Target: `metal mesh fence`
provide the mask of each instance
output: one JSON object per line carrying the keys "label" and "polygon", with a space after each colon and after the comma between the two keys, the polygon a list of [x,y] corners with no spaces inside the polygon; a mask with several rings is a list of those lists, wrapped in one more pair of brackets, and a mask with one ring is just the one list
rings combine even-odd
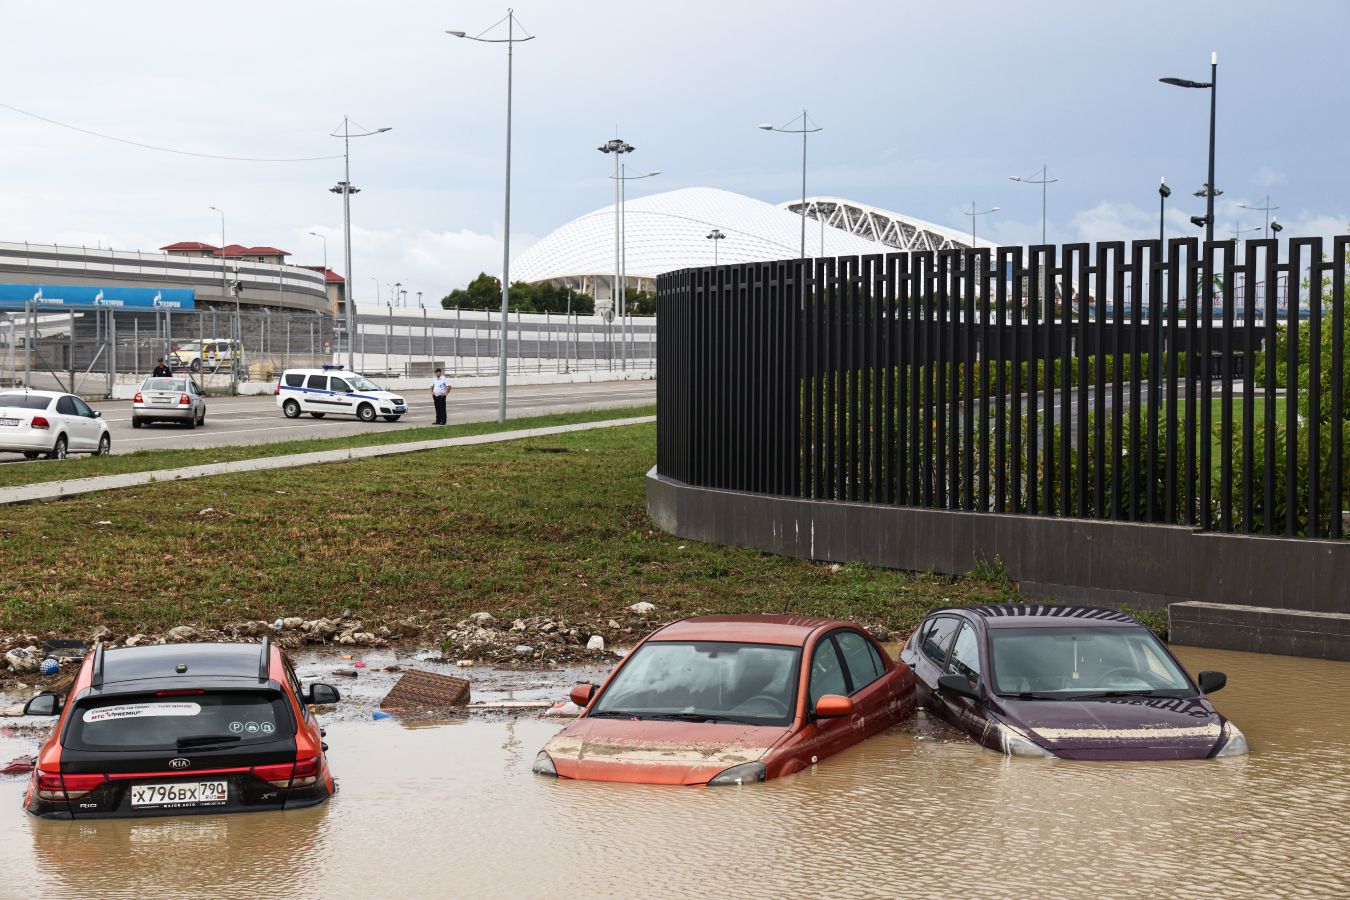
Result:
{"label": "metal mesh fence", "polygon": [[[227,310],[143,311],[94,307],[0,313],[0,385],[65,390],[91,397],[112,396],[117,386],[139,383],[162,357],[173,370],[191,373],[209,393],[230,393],[241,384],[274,381],[284,369],[339,363],[369,375],[392,378],[429,376],[438,366],[454,377],[495,374],[500,363],[500,319],[482,311],[385,309],[357,313],[355,340],[349,343],[343,321],[325,314]],[[609,321],[589,315],[511,314],[506,344],[509,374],[527,374],[654,370],[655,364],[655,322],[651,317]]]}

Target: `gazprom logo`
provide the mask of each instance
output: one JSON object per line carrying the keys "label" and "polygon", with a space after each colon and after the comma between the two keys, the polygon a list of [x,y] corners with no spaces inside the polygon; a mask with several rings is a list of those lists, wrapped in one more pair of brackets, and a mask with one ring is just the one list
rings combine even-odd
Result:
{"label": "gazprom logo", "polygon": [[153,306],[159,308],[181,308],[182,304],[180,301],[162,299],[162,293],[157,291],[152,301]]}
{"label": "gazprom logo", "polygon": [[104,290],[100,289],[92,301],[95,306],[121,307],[125,304],[121,299],[105,298]]}

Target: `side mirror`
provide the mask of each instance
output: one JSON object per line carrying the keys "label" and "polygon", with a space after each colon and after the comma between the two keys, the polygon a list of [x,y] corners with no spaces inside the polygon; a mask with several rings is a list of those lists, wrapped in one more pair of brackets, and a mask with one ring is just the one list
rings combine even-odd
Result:
{"label": "side mirror", "polygon": [[1220,690],[1226,686],[1226,674],[1221,672],[1211,671],[1203,671],[1198,674],[1198,685],[1201,692],[1206,695],[1211,694]]}
{"label": "side mirror", "polygon": [[29,699],[25,705],[23,713],[26,716],[54,716],[59,714],[63,704],[60,696],[52,692],[42,692]]}
{"label": "side mirror", "polygon": [[976,688],[972,687],[965,676],[956,674],[948,674],[938,677],[938,689],[973,699],[979,700],[979,693]]}
{"label": "side mirror", "polygon": [[102,418],[101,411],[93,410],[92,413],[93,418]]}
{"label": "side mirror", "polygon": [[589,683],[577,683],[571,689],[569,693],[569,699],[576,705],[584,709],[588,706],[596,690],[596,685]]}
{"label": "side mirror", "polygon": [[308,694],[303,700],[309,705],[332,705],[338,703],[340,699],[340,695],[337,689],[331,685],[323,683],[316,683],[311,686]]}
{"label": "side mirror", "polygon": [[850,698],[839,695],[828,694],[822,696],[817,700],[814,712],[816,718],[830,718],[845,717],[853,715],[855,711],[854,703]]}

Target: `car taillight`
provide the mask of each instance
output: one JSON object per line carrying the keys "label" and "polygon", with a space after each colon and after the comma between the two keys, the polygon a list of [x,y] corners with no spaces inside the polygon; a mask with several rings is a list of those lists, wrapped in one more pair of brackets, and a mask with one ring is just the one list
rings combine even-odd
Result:
{"label": "car taillight", "polygon": [[274,390],[274,395],[280,395],[280,385],[278,382],[278,384]]}
{"label": "car taillight", "polygon": [[293,763],[287,763],[252,767],[251,774],[277,788],[295,788],[311,786],[317,782],[320,768],[320,760],[318,756]]}
{"label": "car taillight", "polygon": [[61,801],[81,798],[104,784],[107,780],[107,776],[102,774],[74,774],[36,770],[38,795],[40,799]]}
{"label": "car taillight", "polygon": [[190,396],[186,393],[180,394],[179,405],[190,405],[191,401]]}
{"label": "car taillight", "polygon": [[133,402],[137,404],[143,404],[143,393],[138,391],[133,398]]}
{"label": "car taillight", "polygon": [[42,416],[34,416],[31,422],[31,427],[34,429],[46,429],[50,427],[50,424],[47,418]]}

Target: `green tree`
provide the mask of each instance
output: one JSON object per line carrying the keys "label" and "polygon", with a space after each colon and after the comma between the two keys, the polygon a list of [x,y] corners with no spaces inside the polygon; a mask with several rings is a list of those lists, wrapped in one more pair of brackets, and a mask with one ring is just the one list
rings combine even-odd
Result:
{"label": "green tree", "polygon": [[447,309],[454,308],[482,310],[500,308],[501,298],[501,280],[481,272],[466,288],[457,288],[444,297],[441,302],[442,307]]}
{"label": "green tree", "polygon": [[631,315],[656,315],[656,299],[655,294],[644,291],[636,291],[632,294],[625,296],[625,305],[627,312]]}
{"label": "green tree", "polygon": [[[579,315],[589,315],[594,313],[594,300],[589,295],[548,283],[534,284],[519,281],[512,283],[509,295],[509,310],[513,312],[566,314],[570,306],[572,312]],[[501,305],[501,281],[495,277],[481,273],[464,288],[457,288],[442,298],[441,305],[446,309],[500,310]]]}

